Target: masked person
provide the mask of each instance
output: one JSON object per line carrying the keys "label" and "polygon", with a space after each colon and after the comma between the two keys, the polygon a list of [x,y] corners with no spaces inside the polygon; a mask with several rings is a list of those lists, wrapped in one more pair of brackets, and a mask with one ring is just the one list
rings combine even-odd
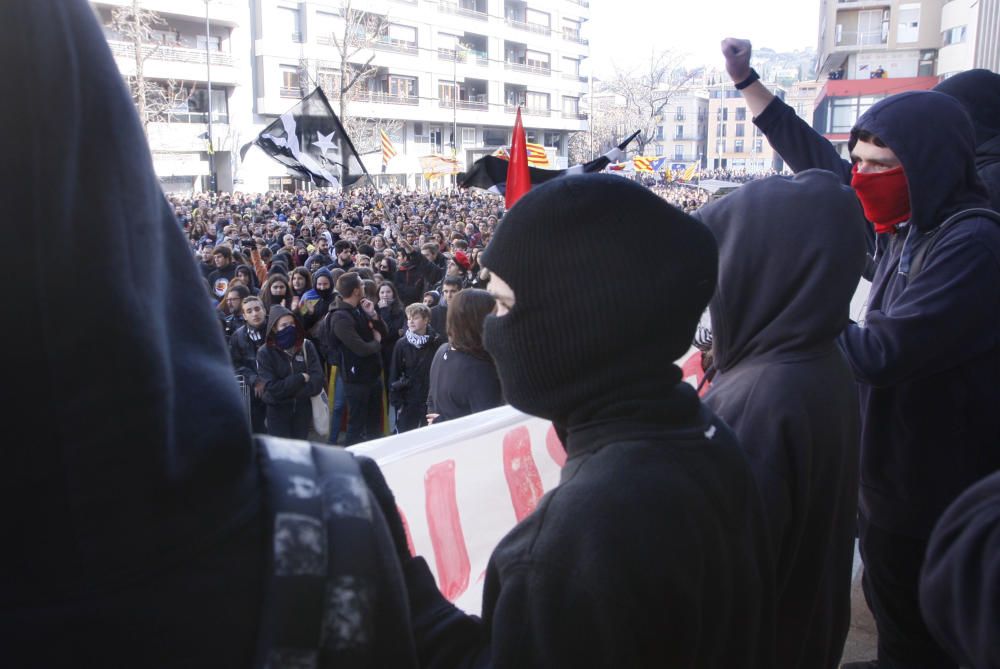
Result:
{"label": "masked person", "polygon": [[722,42],[727,68],[769,142],[796,172],[815,167],[832,171],[854,188],[866,217],[874,225],[868,274],[873,280],[864,321],[846,326],[838,341],[860,385],[862,414],[859,537],[864,566],[863,587],[878,628],[878,662],[855,665],[899,668],[952,667],[958,666],[929,634],[919,611],[918,580],[931,529],[949,503],[975,481],[1000,468],[1000,387],[996,382],[1000,365],[1000,340],[995,333],[1000,314],[1000,218],[989,207],[986,189],[977,174],[975,133],[966,112],[955,99],[942,93],[923,91],[898,94],[878,102],[855,122],[849,145],[853,162],[842,161],[835,149],[762,85],[749,65],[750,42],[730,39]]}
{"label": "masked person", "polygon": [[[773,551],[777,561],[777,668],[832,669],[838,666],[849,627],[858,488],[859,407],[856,383],[836,340],[848,322],[850,303],[865,263],[865,222],[855,195],[830,172],[810,169],[791,178],[777,176],[751,182],[694,214],[710,228],[719,243],[719,284],[710,304],[715,375],[705,403],[732,428],[748,457],[763,499]],[[809,211],[808,235],[789,235],[788,226]]]}
{"label": "masked person", "polygon": [[[717,253],[710,231],[641,186],[616,176],[586,175],[555,179],[530,191],[506,214],[484,256],[498,310],[485,319],[484,342],[497,365],[506,398],[515,408],[552,421],[563,438],[567,455],[558,486],[495,547],[485,574],[482,618],[468,616],[444,600],[423,558],[408,556],[405,534],[390,491],[372,470],[368,480],[391,524],[406,576],[417,648],[424,667],[697,667],[707,669],[773,667],[773,568],[760,499],[747,461],[728,428],[701,403],[673,361],[684,353],[716,283]],[[610,273],[589,291],[580,291],[596,263],[650,267],[652,275],[638,285],[624,273]],[[607,243],[605,230],[646,240],[636,251]],[[622,322],[638,333],[657,333],[621,342]],[[566,241],[555,247],[546,242],[555,237]]]}
{"label": "masked person", "polygon": [[[7,399],[2,494],[7,510],[0,521],[3,537],[15,537],[0,554],[0,664],[12,667],[172,667],[343,666],[417,667],[398,561],[376,504],[357,474],[352,484],[328,492],[321,483],[316,460],[343,459],[331,449],[300,442],[252,436],[224,340],[187,243],[162,192],[133,103],[90,4],[82,0],[6,0],[0,4],[0,66],[21,97],[4,115],[16,130],[4,142],[16,159],[0,162],[0,202],[24,202],[31,219],[10,262],[14,276],[39,276],[30,293],[8,302],[9,323],[31,328],[31,355],[23,345],[0,347],[4,370],[19,379],[19,392]],[[99,308],[87,300],[65,300],[65,285],[86,286],[103,297]],[[120,265],[107,257],[142,259],[143,268],[122,282]],[[335,501],[356,515],[322,514]],[[326,550],[340,543],[351,545],[351,553]],[[354,562],[342,570],[334,553]],[[350,521],[350,534],[337,532]]]}

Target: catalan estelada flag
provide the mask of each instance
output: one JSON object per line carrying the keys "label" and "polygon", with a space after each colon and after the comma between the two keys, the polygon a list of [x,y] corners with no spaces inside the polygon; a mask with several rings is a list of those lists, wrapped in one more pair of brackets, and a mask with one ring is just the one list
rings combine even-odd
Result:
{"label": "catalan estelada flag", "polygon": [[398,154],[397,153],[390,138],[384,129],[380,129],[382,153],[382,171],[384,172],[389,161]]}
{"label": "catalan estelada flag", "polygon": [[652,164],[652,159],[648,157],[638,156],[633,159],[635,171],[640,172],[652,173],[654,170]]}
{"label": "catalan estelada flag", "polygon": [[697,169],[698,163],[692,163],[685,171],[681,176],[680,179],[686,182],[691,180],[694,176]]}
{"label": "catalan estelada flag", "polygon": [[528,165],[532,167],[549,167],[550,163],[546,152],[543,145],[538,144],[526,143],[528,159]]}

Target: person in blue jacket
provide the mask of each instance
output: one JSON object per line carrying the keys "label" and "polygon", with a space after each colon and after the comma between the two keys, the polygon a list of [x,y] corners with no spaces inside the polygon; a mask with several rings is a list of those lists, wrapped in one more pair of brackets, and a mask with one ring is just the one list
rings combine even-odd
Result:
{"label": "person in blue jacket", "polygon": [[[721,43],[728,71],[769,142],[795,172],[815,167],[830,170],[852,185],[874,230],[870,267],[872,282],[865,320],[848,325],[838,340],[860,385],[862,416],[859,529],[860,547],[865,566],[863,587],[879,631],[878,662],[860,666],[897,667],[957,667],[928,631],[918,608],[918,580],[931,529],[946,507],[970,484],[1000,468],[1000,386],[996,383],[1000,373],[1000,221],[990,209],[986,189],[977,174],[975,134],[969,117],[958,101],[940,92],[905,92],[880,101],[859,118],[850,135],[851,162],[843,160],[832,146],[763,86],[749,64],[751,43],[728,38]],[[803,212],[803,235],[808,228],[808,214]]]}

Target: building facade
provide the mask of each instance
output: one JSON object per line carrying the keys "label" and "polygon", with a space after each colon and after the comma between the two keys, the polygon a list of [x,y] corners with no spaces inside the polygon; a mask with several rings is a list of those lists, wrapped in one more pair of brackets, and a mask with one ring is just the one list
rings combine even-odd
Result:
{"label": "building facade", "polygon": [[941,39],[937,74],[943,79],[958,72],[974,68],[984,68],[1000,73],[1000,0],[948,0],[942,10],[940,30]]}
{"label": "building facade", "polygon": [[656,129],[656,133],[647,153],[659,157],[668,157],[672,165],[696,163],[704,167],[706,156],[705,150],[708,127],[709,100],[707,91],[689,90],[672,97],[660,123]]}
{"label": "building facade", "polygon": [[[740,93],[729,81],[708,86],[708,115],[705,166],[709,169],[722,169],[758,172],[773,169],[781,172],[784,163],[752,121],[752,115]],[[785,90],[778,86],[769,84],[776,96],[785,99]]]}

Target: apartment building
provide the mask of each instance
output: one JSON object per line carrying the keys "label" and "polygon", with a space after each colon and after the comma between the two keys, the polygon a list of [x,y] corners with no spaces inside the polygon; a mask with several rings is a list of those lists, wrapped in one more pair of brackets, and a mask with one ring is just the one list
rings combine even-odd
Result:
{"label": "apartment building", "polygon": [[[705,167],[711,169],[745,170],[755,172],[771,169],[781,172],[784,163],[752,121],[752,116],[740,92],[736,90],[731,82],[724,82],[708,86],[708,116]],[[778,85],[768,84],[774,94],[780,98],[785,99],[785,90]]]}
{"label": "apartment building", "polygon": [[820,18],[817,54],[817,77],[827,80],[817,96],[813,127],[831,141],[846,157],[849,132],[860,115],[883,97],[900,92],[932,88],[938,81],[936,69],[941,38],[942,10],[946,0],[820,0]]}
{"label": "apartment building", "polygon": [[[589,54],[589,46],[580,29],[589,18],[589,0],[365,0],[363,10],[385,28],[370,45],[350,57],[353,68],[369,62],[378,71],[349,92],[347,101],[348,113],[356,118],[399,120],[390,135],[401,157],[390,165],[389,173],[419,173],[418,157],[434,153],[451,155],[453,150],[465,168],[480,157],[509,144],[516,108],[521,106],[528,141],[544,145],[554,166],[566,166],[568,134],[588,128],[580,100],[587,89],[587,77],[581,74],[581,64]],[[261,123],[285,111],[317,84],[324,88],[336,109],[340,60],[336,42],[344,37],[346,0],[291,2],[283,0],[251,0],[254,109]],[[261,166],[248,155],[245,176],[259,183]],[[381,155],[375,153],[363,157],[370,170],[381,171]]]}
{"label": "apartment building", "polygon": [[674,169],[682,169],[692,162],[704,166],[706,158],[706,144],[709,108],[708,91],[686,90],[672,97],[647,151],[649,155],[669,157]]}
{"label": "apartment building", "polygon": [[1000,0],[947,0],[942,10],[940,32],[941,38],[937,73],[942,79],[967,69],[984,68],[1000,73]]}

